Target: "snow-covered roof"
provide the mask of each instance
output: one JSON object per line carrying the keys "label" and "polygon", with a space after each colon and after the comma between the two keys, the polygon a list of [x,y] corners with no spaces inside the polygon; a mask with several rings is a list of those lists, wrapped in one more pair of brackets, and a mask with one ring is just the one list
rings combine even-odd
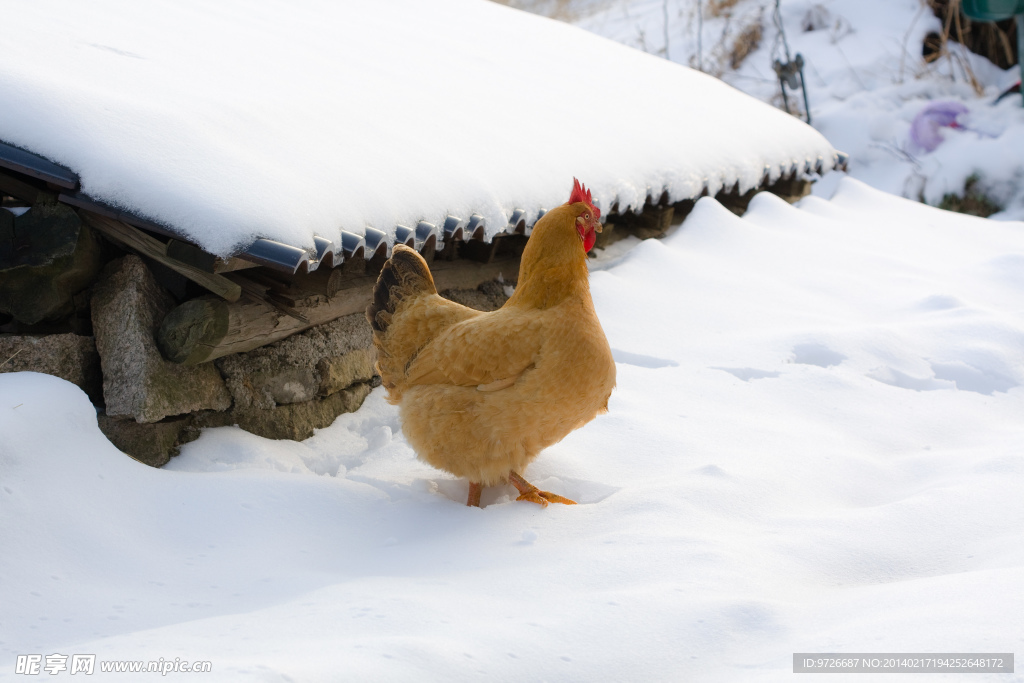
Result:
{"label": "snow-covered roof", "polygon": [[590,185],[600,206],[636,207],[667,190],[673,202],[739,183],[741,192],[797,168],[832,167],[835,152],[825,138],[805,124],[708,76],[560,23],[481,0],[338,2],[235,2],[94,0],[35,0],[7,8],[0,40],[0,139],[64,165],[80,177],[82,194],[164,225],[213,253],[227,257],[262,237],[322,253],[327,243],[342,244],[342,230],[361,235],[371,226],[394,240],[396,226],[443,225],[447,216],[485,218],[488,237],[502,231],[517,208],[532,222],[542,209],[565,202],[574,175]]}

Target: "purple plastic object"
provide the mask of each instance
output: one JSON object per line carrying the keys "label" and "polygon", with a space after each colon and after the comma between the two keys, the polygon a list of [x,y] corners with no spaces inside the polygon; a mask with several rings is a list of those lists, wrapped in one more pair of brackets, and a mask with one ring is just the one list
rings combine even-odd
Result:
{"label": "purple plastic object", "polygon": [[963,103],[955,101],[940,101],[931,103],[920,111],[915,117],[911,125],[910,136],[915,145],[927,152],[931,152],[940,145],[943,139],[939,131],[940,127],[963,128],[956,120],[961,114],[965,114],[970,110]]}

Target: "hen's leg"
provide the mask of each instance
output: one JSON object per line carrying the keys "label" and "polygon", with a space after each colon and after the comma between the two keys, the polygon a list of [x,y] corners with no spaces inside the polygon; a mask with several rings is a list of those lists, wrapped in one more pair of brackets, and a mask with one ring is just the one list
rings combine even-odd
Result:
{"label": "hen's leg", "polygon": [[479,483],[469,482],[469,491],[467,503],[467,506],[471,506],[480,507],[480,502],[482,489],[482,485]]}
{"label": "hen's leg", "polygon": [[510,471],[508,480],[517,488],[521,495],[516,499],[538,503],[544,507],[550,502],[555,502],[565,504],[576,504],[575,502],[567,498],[548,492],[540,490],[535,486],[526,481],[523,477],[514,471]]}

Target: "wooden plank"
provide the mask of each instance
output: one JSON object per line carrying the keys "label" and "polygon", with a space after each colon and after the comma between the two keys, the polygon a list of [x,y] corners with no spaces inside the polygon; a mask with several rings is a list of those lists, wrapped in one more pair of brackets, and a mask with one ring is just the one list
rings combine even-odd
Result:
{"label": "wooden plank", "polygon": [[240,275],[230,275],[228,278],[237,283],[249,297],[267,304],[304,324],[309,324],[309,320],[289,305],[277,300],[269,290],[270,288]]}
{"label": "wooden plank", "polygon": [[[208,297],[191,300],[180,305],[166,316],[157,335],[157,340],[166,358],[175,362],[192,365],[202,363],[233,353],[249,351],[343,316],[363,312],[372,300],[372,289],[377,276],[355,276],[342,282],[342,287],[334,297],[313,296],[295,305],[294,309],[306,322],[283,312],[268,302],[246,297],[231,304]],[[432,268],[435,284],[438,290],[471,288],[500,276],[512,282],[518,275],[519,257],[514,257],[485,264],[467,261],[435,261]]]}
{"label": "wooden plank", "polygon": [[229,302],[235,302],[241,297],[241,286],[220,275],[208,273],[200,269],[167,256],[166,245],[162,242],[125,223],[82,210],[81,215],[88,224],[116,242],[156,261],[170,268]]}
{"label": "wooden plank", "polygon": [[168,228],[130,213],[99,202],[79,192],[62,192],[58,197],[58,201],[97,215],[103,216],[160,235],[170,238],[179,238],[177,234]]}
{"label": "wooden plank", "polygon": [[44,203],[47,201],[54,201],[57,197],[38,189],[29,183],[9,174],[0,172],[0,193],[7,194],[30,204]]}
{"label": "wooden plank", "polygon": [[641,239],[657,238],[663,236],[672,223],[674,215],[674,205],[658,206],[648,204],[643,207],[643,211],[640,215],[628,213],[614,219],[615,227],[622,227],[628,230]]}
{"label": "wooden plank", "polygon": [[165,252],[167,256],[197,268],[208,273],[214,273],[217,257],[189,243],[174,239],[171,239],[166,245]]}
{"label": "wooden plank", "polygon": [[502,235],[495,235],[489,243],[474,239],[462,242],[459,246],[458,258],[484,263],[490,263],[494,260],[503,237]]}
{"label": "wooden plank", "polygon": [[214,265],[213,272],[219,274],[259,267],[261,265],[239,257],[232,257],[227,259],[223,259],[217,258]]}
{"label": "wooden plank", "polygon": [[436,288],[439,292],[449,289],[470,289],[475,288],[481,283],[496,279],[500,276],[506,281],[512,283],[518,279],[520,260],[518,255],[511,255],[506,258],[498,258],[489,263],[482,263],[470,261],[435,261],[430,267],[434,280]]}
{"label": "wooden plank", "polygon": [[341,290],[345,278],[345,274],[341,267],[331,268],[325,264],[321,264],[317,270],[307,273],[296,273],[290,284],[290,289],[300,292],[311,292],[331,297]]}

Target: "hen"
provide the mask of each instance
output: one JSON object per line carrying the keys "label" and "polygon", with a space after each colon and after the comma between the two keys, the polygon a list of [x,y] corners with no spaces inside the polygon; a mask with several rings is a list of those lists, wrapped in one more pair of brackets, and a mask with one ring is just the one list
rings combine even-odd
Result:
{"label": "hen", "polygon": [[570,499],[531,486],[519,473],[543,450],[606,410],[615,382],[615,363],[589,294],[587,255],[601,229],[600,212],[592,203],[591,194],[575,180],[569,202],[546,213],[535,225],[523,253],[516,291],[498,311],[480,312],[438,296],[426,261],[415,251],[398,244],[379,275],[367,314],[378,356],[377,367],[390,402],[398,405],[402,430],[420,459],[470,482],[467,505],[479,506],[482,487],[508,482],[520,491],[519,501],[573,503]]}

